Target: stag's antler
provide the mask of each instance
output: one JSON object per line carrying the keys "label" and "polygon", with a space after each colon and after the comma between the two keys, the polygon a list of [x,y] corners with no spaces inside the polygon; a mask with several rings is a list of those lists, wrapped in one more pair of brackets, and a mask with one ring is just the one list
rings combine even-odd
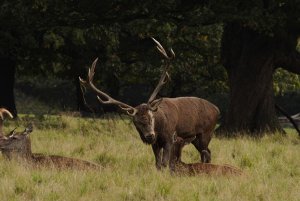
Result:
{"label": "stag's antler", "polygon": [[0,108],[0,117],[2,121],[4,118],[4,114],[6,114],[11,118],[13,118],[13,116],[9,111],[4,108]]}
{"label": "stag's antler", "polygon": [[157,46],[156,47],[161,54],[167,59],[167,63],[165,69],[164,69],[160,78],[159,82],[151,95],[148,101],[148,103],[150,103],[154,101],[157,95],[161,89],[163,85],[167,83],[169,79],[170,75],[169,77],[168,71],[170,66],[170,61],[175,58],[175,54],[171,47],[171,50],[170,48],[171,56],[168,56],[164,48],[163,47],[157,40],[152,37],[151,37],[154,42],[155,42]]}
{"label": "stag's antler", "polygon": [[2,131],[4,116],[5,114],[9,116],[11,118],[13,118],[13,115],[7,110],[3,108],[0,108],[0,137],[1,139],[4,135],[3,134],[3,129]]}
{"label": "stag's antler", "polygon": [[96,64],[98,60],[98,58],[96,58],[92,64],[92,65],[91,69],[90,67],[88,73],[87,80],[83,80],[83,79],[79,77],[79,82],[80,80],[81,85],[90,87],[91,89],[97,93],[97,97],[99,101],[103,104],[111,104],[119,106],[122,110],[126,111],[128,115],[133,116],[136,114],[137,110],[133,107],[122,102],[116,100],[111,97],[107,94],[97,88],[93,83],[93,79],[94,77]]}

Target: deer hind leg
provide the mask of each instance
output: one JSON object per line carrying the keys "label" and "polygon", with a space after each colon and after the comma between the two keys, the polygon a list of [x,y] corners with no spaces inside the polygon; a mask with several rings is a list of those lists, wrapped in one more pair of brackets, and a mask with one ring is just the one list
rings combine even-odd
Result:
{"label": "deer hind leg", "polygon": [[196,137],[194,136],[182,139],[184,138],[177,136],[176,137],[175,141],[174,139],[174,143],[173,147],[174,145],[173,151],[174,149],[174,155],[177,163],[178,162],[182,162],[181,160],[182,150],[184,146],[190,143],[194,140],[195,140]]}
{"label": "deer hind leg", "polygon": [[175,162],[181,162],[181,156],[182,150],[184,146],[184,143],[182,139],[180,140],[179,140],[175,142],[174,142],[173,146],[173,150],[171,156]]}
{"label": "deer hind leg", "polygon": [[198,134],[196,138],[192,142],[192,143],[199,152],[200,154],[201,162],[206,163],[210,163],[211,161],[211,152],[208,148],[208,145],[210,140],[208,141],[209,140],[204,140],[202,136],[202,134]]}
{"label": "deer hind leg", "polygon": [[211,161],[211,156],[210,151],[207,147],[207,150],[202,150],[200,154],[201,154],[201,162],[206,163],[210,163]]}

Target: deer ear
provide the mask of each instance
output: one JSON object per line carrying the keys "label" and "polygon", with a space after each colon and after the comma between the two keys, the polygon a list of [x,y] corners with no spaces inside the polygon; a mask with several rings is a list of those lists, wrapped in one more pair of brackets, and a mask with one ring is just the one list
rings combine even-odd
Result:
{"label": "deer ear", "polygon": [[11,136],[15,135],[16,131],[14,131],[18,128],[17,127],[15,128],[11,131],[9,133],[7,136]]}
{"label": "deer ear", "polygon": [[158,107],[162,101],[163,99],[164,98],[160,98],[155,100],[150,103],[149,102],[149,106],[150,110],[155,112],[156,110],[157,112]]}
{"label": "deer ear", "polygon": [[29,135],[33,130],[33,125],[31,124],[29,124],[25,129],[23,133],[23,135]]}

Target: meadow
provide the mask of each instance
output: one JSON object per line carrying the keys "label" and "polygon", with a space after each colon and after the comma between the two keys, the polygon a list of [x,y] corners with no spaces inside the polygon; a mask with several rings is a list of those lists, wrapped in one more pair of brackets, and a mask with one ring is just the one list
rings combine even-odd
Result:
{"label": "meadow", "polygon": [[[181,176],[171,175],[169,171],[157,171],[154,164],[154,158],[151,147],[142,143],[131,121],[127,117],[113,116],[107,116],[103,118],[84,118],[74,115],[62,114],[64,115],[42,116],[38,117],[27,115],[21,115],[20,121],[5,121],[5,131],[8,132],[16,127],[22,131],[28,122],[33,122],[34,130],[31,135],[32,151],[36,153],[54,154],[83,159],[103,165],[102,170],[59,170],[48,168],[35,168],[24,162],[15,160],[9,161],[0,156],[0,200],[11,201],[31,200],[60,201],[74,200],[79,201],[114,200],[168,200],[173,201],[212,200],[246,200],[293,201],[300,200],[300,139],[294,130],[286,129],[288,135],[268,135],[256,139],[247,137],[227,138],[213,137],[210,146],[212,153],[212,162],[218,164],[229,164],[244,170],[245,176],[209,176],[205,175],[191,176]],[[183,162],[199,162],[199,154],[192,145],[187,145],[183,150]]]}

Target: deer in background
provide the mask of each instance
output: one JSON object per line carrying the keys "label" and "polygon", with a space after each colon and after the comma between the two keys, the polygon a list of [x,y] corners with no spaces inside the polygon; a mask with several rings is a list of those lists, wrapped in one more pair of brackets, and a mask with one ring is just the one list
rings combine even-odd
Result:
{"label": "deer in background", "polygon": [[[235,167],[228,165],[222,165],[207,163],[193,163],[187,164],[181,161],[177,158],[174,158],[175,164],[174,171],[176,174],[183,175],[188,175],[190,176],[202,174],[213,175],[227,175],[225,176],[238,175],[236,176],[243,175],[243,171]],[[188,138],[184,139],[175,135],[174,137],[173,156],[174,157],[179,156],[180,158],[181,152],[183,147],[193,141],[193,138]]]}
{"label": "deer in background", "polygon": [[161,98],[155,99],[164,84],[169,80],[169,76],[168,72],[171,60],[175,59],[175,54],[171,48],[171,55],[169,56],[159,42],[153,38],[157,48],[166,60],[166,65],[163,71],[158,84],[151,95],[147,103],[143,103],[135,107],[114,99],[104,92],[100,90],[93,84],[93,80],[97,59],[93,63],[88,72],[87,80],[79,79],[82,86],[91,88],[96,93],[100,103],[116,105],[126,112],[127,115],[131,116],[142,141],[146,144],[151,145],[155,156],[157,170],[169,164],[172,171],[174,168],[174,162],[173,158],[180,160],[180,155],[170,158],[174,143],[174,136],[175,134],[184,139],[187,138],[192,138],[192,143],[200,153],[202,162],[209,163],[211,159],[210,152],[208,145],[212,137],[212,133],[215,127],[219,113],[219,109],[214,105],[206,100],[200,98],[194,97]]}
{"label": "deer in background", "polygon": [[19,159],[24,159],[28,162],[36,166],[41,167],[39,166],[46,167],[52,167],[61,169],[65,168],[78,169],[100,169],[101,167],[100,165],[83,160],[66,157],[54,155],[47,155],[35,153],[32,153],[31,148],[31,141],[29,136],[33,129],[31,124],[22,132],[17,133],[15,130],[11,131],[9,135],[5,136],[0,139],[0,150],[6,159],[12,159],[14,158]]}
{"label": "deer in background", "polygon": [[13,116],[9,111],[4,108],[0,108],[0,139],[4,137],[3,128],[3,123],[5,114],[6,115],[10,117],[11,118],[13,118]]}
{"label": "deer in background", "polygon": [[181,162],[177,163],[175,163],[174,172],[179,175],[186,175],[190,176],[206,174],[209,175],[220,175],[229,176],[234,175],[239,176],[244,175],[243,171],[235,167],[228,165],[222,165],[207,163],[192,163],[188,164]]}

